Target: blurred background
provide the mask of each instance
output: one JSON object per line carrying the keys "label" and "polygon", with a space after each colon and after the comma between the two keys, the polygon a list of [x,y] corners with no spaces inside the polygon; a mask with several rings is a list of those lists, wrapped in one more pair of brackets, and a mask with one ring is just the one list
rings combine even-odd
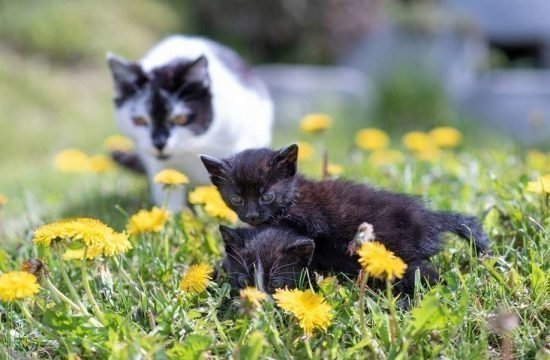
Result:
{"label": "blurred background", "polygon": [[[480,148],[506,143],[511,152],[529,149],[549,150],[550,141],[550,2],[544,0],[475,0],[405,1],[359,0],[284,0],[152,1],[142,0],[20,1],[0,0],[0,192],[7,195],[13,205],[2,210],[9,216],[25,214],[25,219],[13,218],[15,223],[43,214],[62,202],[82,209],[67,209],[66,214],[98,212],[97,204],[87,210],[80,200],[86,186],[99,186],[91,180],[71,181],[73,175],[53,172],[52,159],[59,150],[76,147],[93,154],[107,154],[101,143],[107,136],[117,132],[112,115],[112,83],[105,59],[106,52],[111,51],[130,59],[139,59],[152,46],[165,36],[175,33],[195,34],[209,37],[233,48],[254,65],[269,86],[277,108],[276,145],[287,143],[286,131],[294,131],[300,118],[308,112],[327,112],[336,119],[335,128],[353,130],[364,127],[378,127],[398,135],[410,130],[428,130],[434,126],[451,125],[469,132],[469,144]],[[123,187],[110,191],[111,196],[124,206],[126,191],[143,195],[138,201],[146,201],[145,181],[118,172],[113,178],[128,177]]]}

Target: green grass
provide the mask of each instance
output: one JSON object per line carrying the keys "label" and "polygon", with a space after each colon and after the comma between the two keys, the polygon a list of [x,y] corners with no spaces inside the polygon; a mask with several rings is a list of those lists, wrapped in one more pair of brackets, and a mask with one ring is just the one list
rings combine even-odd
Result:
{"label": "green grass", "polygon": [[[345,165],[345,176],[399,191],[417,194],[425,198],[433,208],[465,211],[479,216],[491,238],[492,254],[481,259],[472,256],[466,243],[451,236],[444,251],[433,260],[444,276],[442,283],[430,289],[418,289],[411,312],[397,309],[395,337],[391,338],[390,301],[382,291],[368,289],[365,296],[365,323],[370,341],[361,332],[358,285],[353,280],[339,277],[337,281],[317,285],[316,276],[310,273],[302,285],[322,294],[333,309],[334,319],[326,332],[316,332],[307,340],[296,322],[270,302],[264,302],[262,308],[252,314],[243,313],[220,268],[222,245],[217,229],[220,220],[209,218],[198,207],[194,219],[183,222],[179,216],[173,218],[161,233],[132,237],[133,250],[117,258],[92,261],[86,264],[94,296],[107,320],[106,327],[92,327],[86,317],[56,301],[51,292],[45,289],[35,298],[27,302],[33,316],[65,340],[66,347],[59,345],[52,336],[30,324],[22,315],[16,303],[2,303],[1,344],[15,354],[49,358],[66,356],[67,349],[81,357],[124,359],[142,355],[146,358],[199,358],[205,354],[218,358],[362,358],[376,355],[391,358],[429,358],[442,357],[455,359],[499,357],[504,338],[511,338],[514,355],[518,358],[544,357],[548,336],[549,233],[548,198],[525,192],[526,179],[534,177],[536,171],[526,165],[524,160],[505,147],[483,152],[470,145],[446,154],[445,159],[435,163],[420,162],[409,156],[404,164],[377,169],[368,165],[364,154],[353,148],[350,133],[341,135],[337,129],[322,139],[298,136],[317,144],[317,155],[300,165],[310,176],[319,177],[321,144],[339,148],[329,154],[332,161]],[[68,295],[68,287],[61,277],[59,260],[50,250],[33,246],[29,232],[45,219],[73,216],[94,216],[121,230],[129,214],[148,204],[144,181],[117,170],[113,175],[75,175],[64,181],[79,192],[79,196],[62,195],[59,216],[38,215],[23,226],[26,230],[17,240],[18,246],[2,250],[2,272],[18,268],[25,259],[39,258],[47,264],[52,282]],[[199,262],[211,263],[221,272],[204,293],[195,295],[178,291],[179,279],[188,266]],[[71,281],[85,307],[91,312],[90,300],[85,294],[78,263],[65,262]],[[502,312],[511,312],[520,325],[508,334],[490,327],[491,318]],[[122,273],[117,261],[128,275]],[[279,138],[280,144],[289,138]]]}

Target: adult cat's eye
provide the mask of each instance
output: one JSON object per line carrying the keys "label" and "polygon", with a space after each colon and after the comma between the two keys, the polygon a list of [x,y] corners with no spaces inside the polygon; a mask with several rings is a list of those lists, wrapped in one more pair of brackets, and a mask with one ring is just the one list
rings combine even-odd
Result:
{"label": "adult cat's eye", "polygon": [[237,205],[242,205],[243,203],[243,199],[238,195],[233,195],[229,197],[232,204]]}
{"label": "adult cat's eye", "polygon": [[132,119],[134,125],[139,126],[147,126],[147,122],[145,118],[141,116],[134,116]]}
{"label": "adult cat's eye", "polygon": [[243,275],[239,275],[237,282],[239,286],[240,287],[244,288],[250,285],[250,278],[248,275],[244,274]]}
{"label": "adult cat's eye", "polygon": [[262,203],[267,204],[268,204],[274,201],[275,197],[275,194],[272,192],[267,192],[263,194],[262,195],[260,199]]}
{"label": "adult cat's eye", "polygon": [[180,114],[181,115],[176,115],[170,118],[170,122],[176,125],[182,126],[187,124],[189,121],[189,117],[188,115]]}

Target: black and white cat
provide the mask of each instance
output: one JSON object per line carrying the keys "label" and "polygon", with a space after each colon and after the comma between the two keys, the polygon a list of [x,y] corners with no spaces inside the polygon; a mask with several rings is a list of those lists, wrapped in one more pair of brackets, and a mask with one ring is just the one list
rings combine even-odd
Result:
{"label": "black and white cat", "polygon": [[128,61],[114,54],[108,54],[108,63],[114,80],[115,94],[115,115],[119,129],[135,141],[139,159],[150,180],[154,202],[159,205],[168,199],[167,207],[174,212],[184,207],[185,193],[183,188],[171,190],[167,199],[162,187],[151,180],[161,169],[172,168],[185,173],[193,184],[208,183],[208,175],[201,163],[198,154],[206,154],[221,158],[248,148],[264,146],[270,144],[273,115],[273,105],[265,86],[246,63],[233,51],[213,41],[204,38],[184,36],[173,36],[164,40],[148,52],[144,58],[137,62]]}

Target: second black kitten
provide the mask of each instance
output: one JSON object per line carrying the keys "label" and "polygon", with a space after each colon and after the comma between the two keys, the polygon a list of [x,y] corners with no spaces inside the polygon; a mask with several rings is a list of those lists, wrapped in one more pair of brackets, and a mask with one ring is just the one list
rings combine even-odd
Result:
{"label": "second black kitten", "polygon": [[218,188],[224,200],[238,215],[241,220],[254,226],[262,224],[282,225],[301,235],[314,240],[316,246],[309,268],[319,271],[326,270],[354,274],[359,270],[359,263],[347,253],[347,247],[362,222],[373,224],[376,239],[405,261],[408,267],[403,280],[399,284],[399,290],[408,292],[412,289],[416,268],[431,282],[437,277],[428,260],[441,249],[441,233],[452,232],[472,242],[478,252],[486,250],[489,241],[475,218],[457,213],[430,211],[416,198],[407,195],[376,189],[366,185],[340,180],[311,181],[297,174],[298,147],[293,145],[277,151],[265,148],[246,150],[228,158],[220,160],[205,156],[201,158],[210,175],[212,183]]}

